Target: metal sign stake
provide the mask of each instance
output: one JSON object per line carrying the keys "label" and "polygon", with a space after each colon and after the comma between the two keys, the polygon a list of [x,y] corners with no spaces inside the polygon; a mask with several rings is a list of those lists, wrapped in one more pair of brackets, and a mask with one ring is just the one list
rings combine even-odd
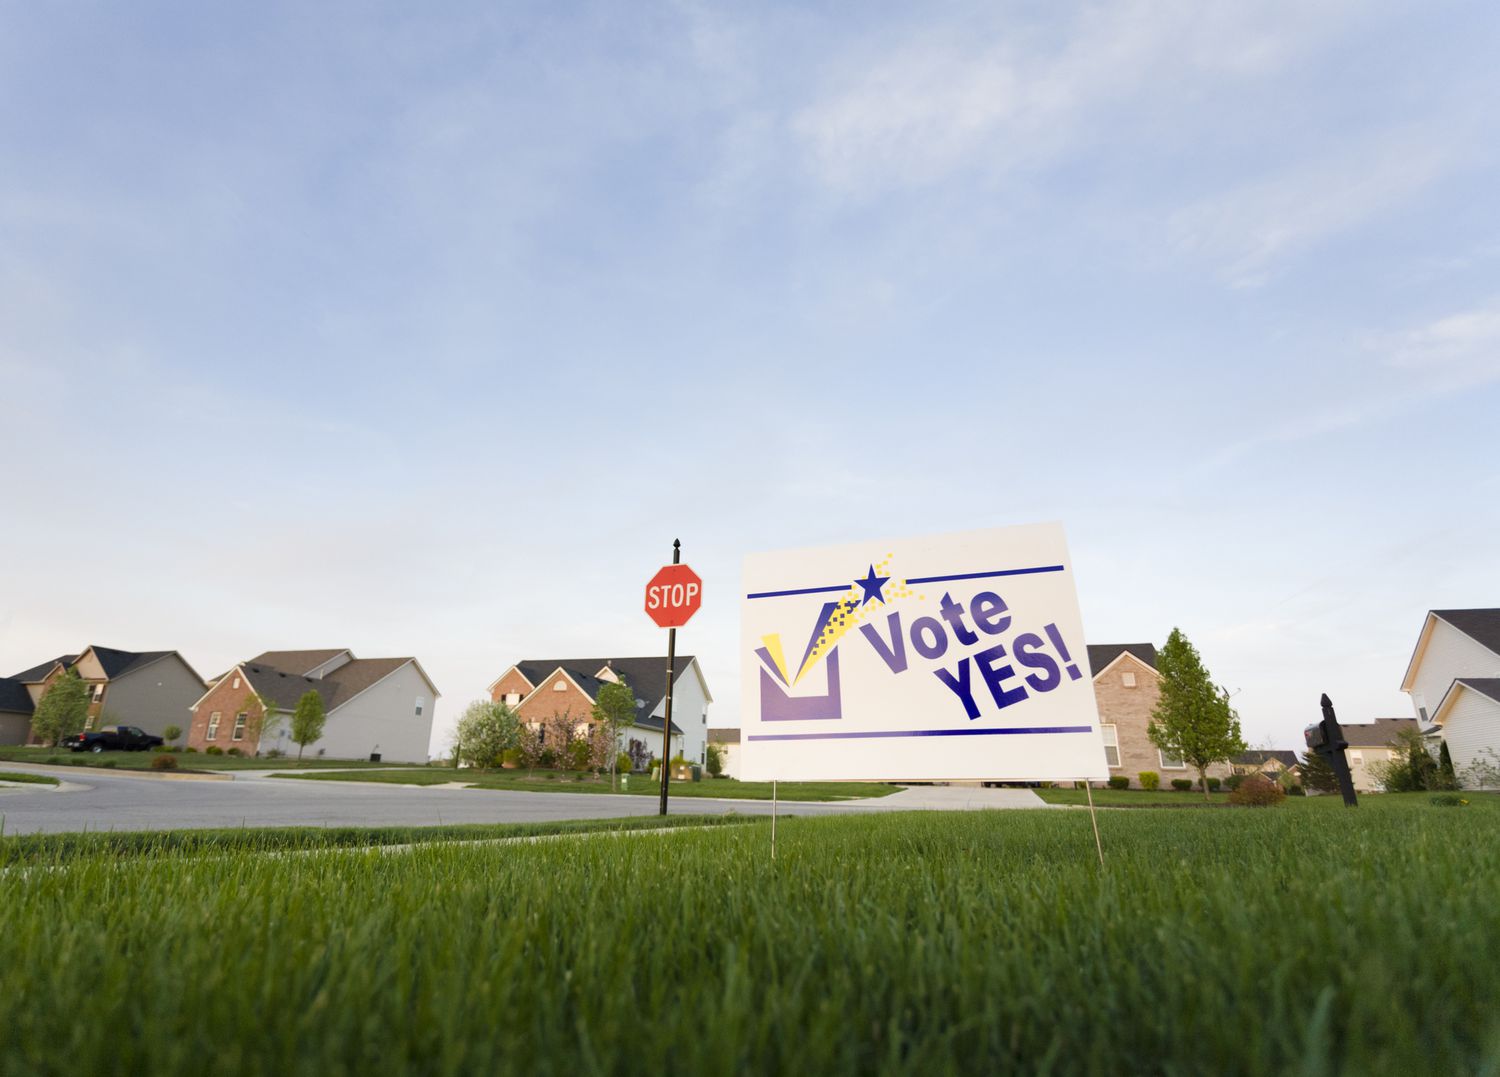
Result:
{"label": "metal sign stake", "polygon": [[[659,814],[665,817],[668,813],[668,792],[670,776],[670,732],[672,721],[676,629],[672,627],[669,631],[669,641],[667,663],[667,682],[665,700],[665,714],[663,726],[663,740],[661,781]],[[680,539],[674,539],[672,564],[680,564]]]}
{"label": "metal sign stake", "polygon": [[1088,803],[1099,862],[1102,868],[1104,862],[1102,848],[1094,803],[1092,799],[1091,781],[1084,781]]}

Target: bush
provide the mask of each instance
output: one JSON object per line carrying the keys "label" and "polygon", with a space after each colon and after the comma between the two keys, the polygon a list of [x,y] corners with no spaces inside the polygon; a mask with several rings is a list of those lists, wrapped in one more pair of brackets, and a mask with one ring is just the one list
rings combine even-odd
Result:
{"label": "bush", "polygon": [[165,744],[161,745],[155,745],[151,747],[150,751],[154,753],[163,753],[172,751],[171,746]]}
{"label": "bush", "polygon": [[286,754],[284,750],[277,748],[267,750],[264,754],[264,757],[268,759],[278,759],[283,758]]}
{"label": "bush", "polygon": [[1138,779],[1139,783],[1142,789],[1149,791],[1156,791],[1160,786],[1160,776],[1157,772],[1151,771],[1139,772]]}
{"label": "bush", "polygon": [[1119,775],[1113,775],[1108,778],[1108,784],[1109,788],[1117,790],[1128,789],[1130,784],[1129,776]]}
{"label": "bush", "polygon": [[231,747],[226,753],[228,756],[239,757],[243,756],[243,753],[241,749],[237,747]]}
{"label": "bush", "polygon": [[173,755],[167,754],[157,756],[151,762],[151,769],[156,770],[175,770],[178,766],[177,758]]}
{"label": "bush", "polygon": [[1224,781],[1225,787],[1231,792],[1237,789],[1243,782],[1246,776],[1242,774],[1236,773],[1227,777]]}
{"label": "bush", "polygon": [[214,744],[205,749],[205,754],[216,756],[220,756],[224,754],[223,749]]}
{"label": "bush", "polygon": [[706,767],[710,776],[716,778],[722,776],[724,760],[724,748],[717,744],[707,744],[706,749]]}
{"label": "bush", "polygon": [[170,742],[175,741],[181,736],[182,732],[181,728],[176,725],[168,725],[163,730],[162,735],[165,741]]}
{"label": "bush", "polygon": [[195,747],[189,746],[183,749],[183,753],[192,753],[196,754],[199,750]]}
{"label": "bush", "polygon": [[1281,803],[1285,798],[1286,794],[1279,783],[1271,781],[1260,775],[1249,775],[1229,796],[1230,803],[1243,806],[1271,806]]}
{"label": "bush", "polygon": [[520,766],[522,761],[522,751],[518,748],[511,748],[503,751],[501,759],[503,767],[515,769]]}
{"label": "bush", "polygon": [[1306,791],[1303,785],[1299,783],[1294,783],[1286,788],[1287,794],[1291,796],[1306,796]]}
{"label": "bush", "polygon": [[1184,792],[1190,791],[1193,783],[1190,779],[1182,778],[1173,778],[1171,782],[1172,787],[1175,791]]}
{"label": "bush", "polygon": [[632,760],[629,752],[621,752],[617,755],[615,767],[618,773],[623,774],[627,774],[631,772],[632,768]]}
{"label": "bush", "polygon": [[1212,792],[1218,792],[1222,783],[1220,778],[1211,776],[1206,778],[1208,790]]}
{"label": "bush", "polygon": [[585,771],[589,769],[591,751],[589,743],[585,740],[579,739],[569,744],[566,751],[568,768],[577,771]]}
{"label": "bush", "polygon": [[1446,792],[1430,797],[1430,801],[1434,806],[1449,807],[1460,807],[1468,805],[1468,800],[1452,792]]}

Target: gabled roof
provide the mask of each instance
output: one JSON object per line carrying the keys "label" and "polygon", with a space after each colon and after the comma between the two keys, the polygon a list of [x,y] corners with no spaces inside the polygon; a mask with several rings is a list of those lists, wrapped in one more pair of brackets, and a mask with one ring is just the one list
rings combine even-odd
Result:
{"label": "gabled roof", "polygon": [[54,668],[60,664],[66,668],[72,665],[80,656],[76,655],[63,655],[13,675],[10,679],[26,683],[36,683],[42,681]]}
{"label": "gabled roof", "polygon": [[1500,704],[1500,678],[1456,678],[1432,712],[1431,717],[1436,726],[1441,727],[1446,723],[1447,716],[1461,693],[1461,689],[1471,690],[1495,702]]}
{"label": "gabled roof", "polygon": [[1300,766],[1301,762],[1296,752],[1292,750],[1270,750],[1258,749],[1244,752],[1234,756],[1230,761],[1235,764],[1246,765],[1261,765],[1273,759],[1279,762],[1288,769]]}
{"label": "gabled roof", "polygon": [[[547,690],[547,680],[561,668],[593,701],[604,683],[594,676],[607,666],[630,687],[639,703],[636,722],[646,728],[654,728],[648,724],[649,716],[664,699],[666,686],[666,655],[624,658],[596,658],[536,660],[524,659],[516,663],[515,668],[539,691]],[[675,658],[674,686],[685,676],[696,659],[691,655],[680,655]],[[653,727],[660,730],[658,721]]]}
{"label": "gabled roof", "polygon": [[19,678],[0,678],[0,712],[31,714],[34,708],[30,693]]}
{"label": "gabled roof", "polygon": [[299,676],[304,676],[325,663],[342,654],[349,653],[352,660],[353,656],[346,648],[330,649],[267,651],[249,660],[249,664],[265,666]]}
{"label": "gabled roof", "polygon": [[[252,660],[239,666],[253,691],[269,700],[277,709],[293,710],[306,691],[316,691],[323,701],[325,712],[332,712],[415,659],[410,657],[372,659],[354,659],[321,678],[316,679],[278,669]],[[343,652],[334,650],[329,657]]]}
{"label": "gabled roof", "polygon": [[1416,718],[1380,718],[1370,723],[1359,723],[1341,724],[1341,729],[1350,747],[1389,747],[1401,732],[1409,730],[1417,731],[1419,727]]}
{"label": "gabled roof", "polygon": [[131,652],[91,645],[85,653],[92,652],[103,670],[106,679],[113,680],[133,670],[145,666],[175,652],[169,651]]}
{"label": "gabled roof", "polygon": [[715,744],[739,744],[741,740],[741,729],[737,727],[724,727],[722,728],[709,728],[708,733],[708,743]]}
{"label": "gabled roof", "polygon": [[1496,702],[1500,702],[1500,678],[1459,678],[1456,682],[1487,697]]}
{"label": "gabled roof", "polygon": [[1092,676],[1097,676],[1101,673],[1123,653],[1127,652],[1154,670],[1156,666],[1156,649],[1152,643],[1130,643],[1121,644],[1087,645],[1087,655]]}
{"label": "gabled roof", "polygon": [[1480,609],[1432,610],[1432,614],[1458,629],[1495,653],[1500,654],[1500,608],[1484,608]]}

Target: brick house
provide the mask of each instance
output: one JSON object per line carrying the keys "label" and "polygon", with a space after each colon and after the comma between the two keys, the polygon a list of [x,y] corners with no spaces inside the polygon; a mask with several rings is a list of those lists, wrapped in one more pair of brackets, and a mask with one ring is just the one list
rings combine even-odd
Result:
{"label": "brick house", "polygon": [[[608,681],[625,681],[634,693],[636,706],[635,725],[620,732],[619,750],[628,751],[631,738],[643,741],[650,753],[659,757],[665,708],[666,656],[647,657],[522,660],[509,667],[488,687],[492,700],[510,705],[533,730],[555,714],[575,716],[580,726],[592,724],[592,710],[600,688]],[[708,706],[713,700],[695,656],[676,656],[673,683],[673,721],[670,733],[671,755],[702,763],[706,761]]]}
{"label": "brick house", "polygon": [[[307,691],[316,692],[324,701],[325,725],[322,737],[304,750],[315,757],[342,758],[378,757],[390,761],[425,762],[429,759],[429,741],[438,692],[415,657],[359,659],[347,649],[267,651],[226,671],[193,705],[187,745],[202,752],[211,747],[238,749],[247,756],[272,751],[295,755],[299,747],[290,740],[290,716]],[[272,720],[266,723],[265,708],[270,709]]]}
{"label": "brick house", "polygon": [[[1149,771],[1159,774],[1162,788],[1169,788],[1173,779],[1184,778],[1196,781],[1198,773],[1182,760],[1168,757],[1150,741],[1147,731],[1152,712],[1160,698],[1160,676],[1156,669],[1156,648],[1150,643],[1088,645],[1087,650],[1110,775],[1126,776],[1132,787],[1140,787],[1139,773]],[[1226,764],[1214,764],[1206,771],[1210,777],[1226,778],[1231,770]]]}
{"label": "brick house", "polygon": [[[12,708],[26,708],[25,742],[39,743],[30,731],[30,714],[54,681],[69,671],[76,672],[89,690],[89,702],[84,727],[87,731],[103,724],[129,724],[157,736],[168,726],[184,726],[190,705],[204,689],[204,681],[177,651],[132,652],[91,645],[79,654],[58,656],[6,679],[24,688],[26,700],[13,690],[7,693]],[[4,728],[11,729],[15,724],[14,719]]]}
{"label": "brick house", "polygon": [[1290,775],[1294,779],[1300,776],[1301,761],[1295,751],[1287,749],[1252,749],[1234,756],[1230,761],[1231,771],[1235,774],[1243,775],[1258,774],[1273,780],[1280,781],[1284,775]]}

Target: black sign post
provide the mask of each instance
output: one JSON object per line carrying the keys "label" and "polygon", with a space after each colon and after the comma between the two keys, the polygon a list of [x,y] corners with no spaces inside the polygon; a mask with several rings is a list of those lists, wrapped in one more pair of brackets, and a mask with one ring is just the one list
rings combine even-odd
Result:
{"label": "black sign post", "polygon": [[1357,807],[1357,798],[1345,754],[1348,743],[1337,720],[1331,701],[1325,692],[1321,697],[1322,720],[1317,724],[1306,727],[1304,735],[1307,746],[1328,762],[1334,773],[1346,807]]}
{"label": "black sign post", "polygon": [[[659,814],[665,817],[668,813],[668,804],[670,773],[670,733],[672,722],[676,627],[669,628],[665,704],[665,713],[663,723],[663,744],[661,762],[661,780]],[[674,539],[672,564],[680,564],[680,540]]]}

